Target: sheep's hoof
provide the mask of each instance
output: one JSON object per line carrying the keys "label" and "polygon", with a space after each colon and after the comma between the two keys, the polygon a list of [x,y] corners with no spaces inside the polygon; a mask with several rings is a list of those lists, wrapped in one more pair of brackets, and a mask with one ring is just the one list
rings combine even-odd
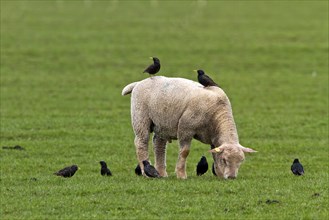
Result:
{"label": "sheep's hoof", "polygon": [[159,172],[160,176],[163,177],[168,177],[168,176],[167,172]]}
{"label": "sheep's hoof", "polygon": [[178,179],[187,179],[187,177],[186,172],[176,172],[176,175]]}
{"label": "sheep's hoof", "polygon": [[161,177],[168,177],[168,175],[166,171],[166,168],[164,167],[157,167],[156,165],[156,168]]}
{"label": "sheep's hoof", "polygon": [[185,176],[178,176],[177,174],[177,178],[180,179],[187,179],[187,178],[186,174]]}

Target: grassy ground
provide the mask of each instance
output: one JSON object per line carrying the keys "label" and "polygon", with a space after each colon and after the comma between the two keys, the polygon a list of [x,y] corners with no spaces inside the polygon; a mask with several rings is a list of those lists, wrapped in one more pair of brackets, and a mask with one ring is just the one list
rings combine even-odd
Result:
{"label": "grassy ground", "polygon": [[[146,1],[112,1],[108,2],[80,1],[1,1],[1,146],[22,145],[26,151],[0,150],[1,172],[1,219],[109,219],[113,218],[132,219],[226,219],[328,219],[328,8],[328,1],[269,1],[182,1],[178,2]],[[211,156],[206,152],[208,147],[194,140],[188,162],[188,180],[176,180],[174,169],[178,151],[176,141],[168,146],[167,162],[169,178],[154,180],[136,177],[133,170],[137,162],[133,142],[134,137],[130,123],[130,97],[121,97],[121,91],[125,84],[148,77],[142,71],[149,63],[148,56],[158,56],[163,63],[159,75],[182,77],[197,80],[193,69],[202,68],[212,76],[224,89],[230,97],[240,137],[241,144],[258,150],[258,154],[248,155],[236,181],[217,180],[209,171],[202,177],[195,177],[195,166],[201,155],[205,154],[210,162]],[[73,178],[65,179],[54,176],[53,172],[70,164],[78,164],[81,168]],[[294,158],[299,158],[305,169],[306,175],[298,178],[290,173],[290,166]],[[108,178],[99,176],[99,160],[106,160],[115,176]],[[280,203],[270,203],[266,200],[276,200]]]}

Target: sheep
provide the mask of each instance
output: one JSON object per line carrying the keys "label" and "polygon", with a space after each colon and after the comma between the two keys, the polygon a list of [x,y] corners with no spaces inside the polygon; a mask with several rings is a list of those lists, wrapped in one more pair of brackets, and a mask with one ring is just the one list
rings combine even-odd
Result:
{"label": "sheep", "polygon": [[155,166],[161,177],[167,177],[166,164],[166,143],[178,139],[180,148],[175,170],[177,178],[182,179],[187,179],[186,168],[186,161],[189,154],[191,142],[193,138],[211,146],[211,150],[214,161],[216,176],[226,179],[228,178],[233,179],[237,177],[239,167],[245,157],[244,152],[257,152],[252,149],[244,147],[240,145],[237,131],[233,116],[230,102],[226,94],[221,88],[213,86],[205,87],[198,83],[184,78],[170,78],[162,76],[156,76],[137,82],[126,85],[122,91],[123,96],[131,93],[131,114],[132,126],[135,134],[135,138],[134,142],[138,161],[144,175],[143,165],[142,161],[149,160],[148,149],[148,145],[150,133],[154,132],[153,140],[155,159]]}

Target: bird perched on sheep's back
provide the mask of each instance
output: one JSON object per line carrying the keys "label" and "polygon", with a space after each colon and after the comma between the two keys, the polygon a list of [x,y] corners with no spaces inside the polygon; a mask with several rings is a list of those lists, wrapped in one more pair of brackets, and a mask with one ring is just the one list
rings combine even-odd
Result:
{"label": "bird perched on sheep's back", "polygon": [[207,160],[205,156],[202,156],[200,160],[197,165],[196,170],[198,176],[200,176],[204,174],[208,171],[208,164]]}
{"label": "bird perched on sheep's back", "polygon": [[215,86],[219,87],[218,84],[215,83],[209,76],[205,74],[203,70],[196,70],[194,71],[198,73],[198,79],[199,83],[203,85],[204,87]]}
{"label": "bird perched on sheep's back", "polygon": [[139,164],[138,163],[135,169],[135,174],[139,176],[143,175],[142,174],[142,172]]}
{"label": "bird perched on sheep's back", "polygon": [[147,160],[146,160],[143,161],[144,168],[144,172],[146,175],[147,176],[153,178],[159,178],[160,176],[158,172],[155,168],[155,167],[150,164]]}
{"label": "bird perched on sheep's back", "polygon": [[144,74],[145,72],[151,74],[149,75],[153,75],[157,73],[158,72],[159,72],[161,66],[160,65],[160,60],[158,58],[154,57],[150,57],[151,60],[152,58],[154,63],[147,67],[143,72]]}
{"label": "bird perched on sheep's back", "polygon": [[101,171],[100,171],[102,176],[106,176],[104,175],[108,176],[112,176],[112,174],[108,167],[107,166],[106,162],[104,161],[100,161],[101,167]]}
{"label": "bird perched on sheep's back", "polygon": [[69,166],[62,169],[54,173],[55,175],[65,177],[63,178],[71,177],[75,174],[78,169],[79,169],[77,165],[71,165],[73,166]]}
{"label": "bird perched on sheep's back", "polygon": [[299,176],[304,174],[304,170],[302,164],[298,161],[300,160],[296,159],[293,162],[292,166],[291,164],[291,171],[292,171],[294,175],[298,175]]}

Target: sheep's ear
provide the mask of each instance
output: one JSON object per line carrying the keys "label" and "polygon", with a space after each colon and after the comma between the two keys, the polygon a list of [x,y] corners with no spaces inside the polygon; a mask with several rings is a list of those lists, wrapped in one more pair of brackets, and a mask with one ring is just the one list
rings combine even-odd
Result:
{"label": "sheep's ear", "polygon": [[253,153],[258,151],[252,150],[254,149],[243,147],[242,145],[238,146],[244,151],[242,152],[249,153]]}
{"label": "sheep's ear", "polygon": [[209,152],[214,153],[222,153],[223,151],[224,150],[220,147],[215,147],[217,148],[214,148],[210,150],[209,151]]}

